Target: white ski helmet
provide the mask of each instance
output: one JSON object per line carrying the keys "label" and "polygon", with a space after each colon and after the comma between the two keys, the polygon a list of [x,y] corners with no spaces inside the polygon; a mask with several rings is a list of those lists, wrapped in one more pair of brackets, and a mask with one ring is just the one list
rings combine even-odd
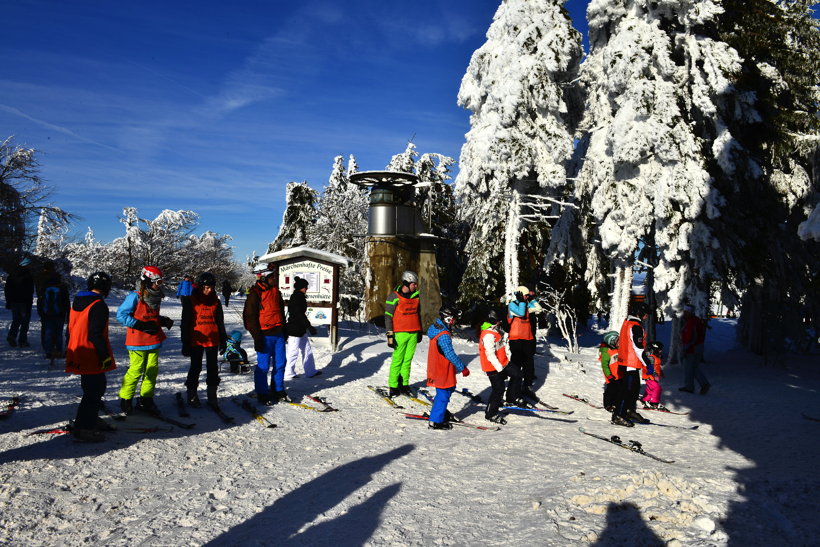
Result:
{"label": "white ski helmet", "polygon": [[404,284],[408,285],[412,283],[418,284],[418,277],[416,273],[408,270],[403,272],[401,276],[401,280]]}
{"label": "white ski helmet", "polygon": [[269,264],[260,262],[253,266],[252,272],[255,274],[261,274],[269,270]]}

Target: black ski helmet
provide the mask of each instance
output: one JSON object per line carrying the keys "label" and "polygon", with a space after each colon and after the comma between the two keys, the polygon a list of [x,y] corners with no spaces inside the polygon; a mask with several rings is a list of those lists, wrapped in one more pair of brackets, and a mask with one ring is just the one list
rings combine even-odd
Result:
{"label": "black ski helmet", "polygon": [[487,322],[493,325],[498,325],[502,319],[499,313],[494,309],[490,309],[486,317]]}
{"label": "black ski helmet", "polygon": [[439,313],[442,322],[449,328],[455,324],[459,316],[459,312],[456,306],[448,303],[441,306]]}
{"label": "black ski helmet", "polygon": [[648,350],[652,355],[660,356],[664,348],[664,344],[658,341],[653,341],[648,344]]}
{"label": "black ski helmet", "polygon": [[105,296],[109,294],[112,284],[112,280],[109,274],[100,271],[91,274],[87,279],[87,288],[89,291],[96,290]]}
{"label": "black ski helmet", "polygon": [[212,273],[208,272],[203,272],[197,277],[196,284],[199,286],[208,286],[212,287],[212,288],[216,286],[216,281],[215,277]]}

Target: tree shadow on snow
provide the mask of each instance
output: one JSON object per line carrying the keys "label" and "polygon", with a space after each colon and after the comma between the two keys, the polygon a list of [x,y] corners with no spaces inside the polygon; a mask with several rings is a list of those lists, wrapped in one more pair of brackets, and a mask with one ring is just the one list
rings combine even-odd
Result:
{"label": "tree shadow on snow", "polygon": [[612,502],[607,507],[607,526],[599,535],[598,540],[591,545],[599,547],[628,546],[643,546],[652,547],[666,545],[663,541],[646,526],[638,507],[629,502],[616,503]]}
{"label": "tree shadow on snow", "polygon": [[414,445],[406,444],[383,454],[362,458],[335,468],[278,499],[271,505],[250,519],[215,538],[205,545],[213,547],[227,545],[331,545],[335,546],[362,545],[368,540],[379,524],[382,510],[400,490],[402,483],[395,483],[383,488],[361,503],[352,507],[334,519],[310,525],[317,518],[332,510],[359,489],[367,485],[375,475],[391,462],[405,456],[414,450]]}

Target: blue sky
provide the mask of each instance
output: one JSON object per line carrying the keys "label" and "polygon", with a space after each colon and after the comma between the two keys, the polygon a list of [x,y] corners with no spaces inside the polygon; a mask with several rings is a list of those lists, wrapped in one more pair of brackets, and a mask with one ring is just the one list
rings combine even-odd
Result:
{"label": "blue sky", "polygon": [[[237,261],[253,251],[262,252],[280,229],[286,182],[306,180],[318,191],[326,184],[335,156],[354,154],[361,170],[379,170],[413,138],[419,151],[458,156],[469,126],[469,113],[456,105],[456,96],[472,52],[482,44],[499,0],[366,0],[285,2],[279,1],[116,2],[97,0],[77,2],[19,0],[3,5],[3,71],[0,80],[0,138],[13,135],[17,144],[40,150],[41,173],[54,190],[53,203],[81,217],[72,230],[80,238],[90,225],[99,240],[108,241],[123,234],[118,218],[124,206],[137,207],[143,217],[153,218],[162,209],[191,209],[202,215],[198,232],[209,230],[232,235]],[[569,0],[566,6],[582,25],[587,0]]]}

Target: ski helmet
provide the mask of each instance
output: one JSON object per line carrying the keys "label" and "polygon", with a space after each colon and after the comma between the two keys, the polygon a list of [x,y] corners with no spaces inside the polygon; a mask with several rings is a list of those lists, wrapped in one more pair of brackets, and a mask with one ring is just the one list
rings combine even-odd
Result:
{"label": "ski helmet", "polygon": [[454,305],[450,304],[445,304],[440,307],[439,314],[441,320],[449,329],[455,324],[458,319],[459,315],[459,311]]}
{"label": "ski helmet", "polygon": [[240,344],[242,339],[242,332],[238,330],[234,330],[230,332],[229,337],[235,344]]}
{"label": "ski helmet", "polygon": [[215,277],[212,273],[208,272],[203,272],[197,277],[196,284],[200,286],[208,286],[212,287],[212,288],[216,286],[216,281]]}
{"label": "ski helmet", "polygon": [[87,288],[89,291],[96,290],[105,296],[109,294],[112,284],[112,280],[109,274],[102,272],[95,272],[90,275],[87,280]]}
{"label": "ski helmet", "polygon": [[486,317],[487,322],[493,325],[498,325],[502,319],[499,313],[494,309],[490,309]]}
{"label": "ski helmet", "polygon": [[163,279],[163,275],[160,269],[154,266],[146,266],[142,269],[141,276],[141,281],[160,284]]}
{"label": "ski helmet", "polygon": [[615,331],[609,331],[603,335],[603,341],[605,345],[612,349],[617,349],[619,344],[619,333]]}
{"label": "ski helmet", "polygon": [[264,263],[260,262],[256,264],[255,264],[252,269],[253,273],[259,275],[264,273],[268,271],[269,269],[269,263]]}
{"label": "ski helmet", "polygon": [[648,350],[651,354],[659,356],[663,352],[664,346],[661,342],[657,341],[653,341],[648,344]]}
{"label": "ski helmet", "polygon": [[408,285],[412,283],[418,284],[418,277],[416,273],[408,270],[403,272],[401,276],[401,280],[403,284]]}

